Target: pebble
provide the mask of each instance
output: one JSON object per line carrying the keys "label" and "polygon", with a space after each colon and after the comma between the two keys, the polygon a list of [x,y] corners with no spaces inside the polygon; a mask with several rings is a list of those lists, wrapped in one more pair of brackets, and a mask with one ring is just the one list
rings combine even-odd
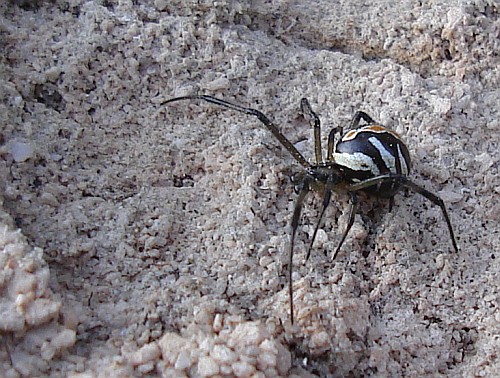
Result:
{"label": "pebble", "polygon": [[198,374],[202,377],[207,377],[215,375],[219,373],[219,366],[212,358],[207,356],[202,356],[204,357],[201,357],[198,363]]}
{"label": "pebble", "polygon": [[232,364],[232,366],[233,372],[236,377],[243,378],[249,377],[256,371],[255,366],[249,364],[244,362],[236,362]]}
{"label": "pebble", "polygon": [[215,360],[221,364],[230,364],[236,361],[237,357],[235,352],[234,352],[229,348],[223,345],[215,345],[210,353],[210,356]]}
{"label": "pebble", "polygon": [[18,162],[23,162],[27,160],[32,157],[33,157],[34,153],[33,147],[28,143],[13,141],[10,146],[10,151],[13,158],[15,162],[20,163]]}

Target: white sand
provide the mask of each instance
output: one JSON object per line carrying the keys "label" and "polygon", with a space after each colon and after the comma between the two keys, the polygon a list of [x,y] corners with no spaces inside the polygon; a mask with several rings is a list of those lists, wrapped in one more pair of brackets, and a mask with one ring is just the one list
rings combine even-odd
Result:
{"label": "white sand", "polygon": [[[0,371],[3,377],[251,376],[410,377],[493,377],[500,371],[499,254],[500,183],[498,146],[500,123],[500,9],[497,3],[478,0],[467,6],[448,1],[426,3],[381,1],[359,5],[351,1],[138,1],[36,1],[19,1],[0,4],[0,180]],[[265,111],[308,158],[313,158],[312,132],[299,112],[299,100],[306,96],[322,119],[324,138],[333,126],[347,126],[355,110],[363,110],[402,135],[412,152],[414,180],[445,199],[461,250],[454,253],[440,209],[418,195],[397,195],[394,210],[388,215],[386,202],[361,199],[361,211],[335,263],[328,260],[347,221],[345,195],[335,196],[307,266],[302,263],[319,211],[319,196],[307,201],[297,238],[294,280],[297,325],[290,327],[286,275],[289,223],[296,196],[288,177],[301,168],[256,119],[201,102],[181,102],[165,107],[159,104],[170,97],[198,93],[210,94]]]}

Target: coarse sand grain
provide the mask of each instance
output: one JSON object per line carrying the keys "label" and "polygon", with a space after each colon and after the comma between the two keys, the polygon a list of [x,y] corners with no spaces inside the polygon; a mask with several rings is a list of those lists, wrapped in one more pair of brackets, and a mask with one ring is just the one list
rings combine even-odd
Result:
{"label": "coarse sand grain", "polygon": [[[381,0],[373,2],[334,1],[165,1],[9,0],[0,5],[0,376],[7,377],[368,377],[496,377],[500,369],[499,251],[500,9],[497,2],[487,0],[422,2]],[[291,217],[296,197],[290,177],[302,169],[256,118],[199,101],[185,101],[162,105],[169,98],[191,94],[207,94],[258,109],[268,115],[307,159],[313,159],[312,131],[299,110],[300,99],[306,96],[322,121],[323,141],[333,127],[348,125],[355,111],[362,110],[400,134],[409,147],[413,162],[412,180],[444,198],[457,236],[460,252],[454,252],[440,209],[419,195],[400,192],[390,213],[386,201],[361,197],[355,223],[335,261],[329,260],[347,223],[347,196],[335,193],[308,262],[303,261],[320,209],[321,196],[308,197],[298,229],[294,262],[295,324],[291,326],[288,303],[287,260]]]}

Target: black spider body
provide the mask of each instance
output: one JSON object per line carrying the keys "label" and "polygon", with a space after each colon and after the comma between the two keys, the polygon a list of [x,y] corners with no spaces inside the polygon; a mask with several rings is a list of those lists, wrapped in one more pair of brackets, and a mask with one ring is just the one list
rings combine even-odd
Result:
{"label": "black spider body", "polygon": [[[409,189],[423,196],[440,207],[449,231],[453,247],[458,252],[458,248],[451,223],[443,201],[437,196],[408,178],[411,168],[410,154],[406,145],[398,134],[376,122],[364,112],[359,111],[354,115],[348,132],[343,135],[341,127],[334,128],[329,134],[326,155],[324,157],[321,145],[321,128],[319,118],[312,109],[307,99],[301,99],[301,111],[314,130],[315,148],[315,165],[308,162],[290,141],[285,137],[274,123],[264,114],[256,109],[244,107],[206,95],[194,95],[169,99],[166,103],[182,100],[201,100],[257,117],[293,157],[300,164],[304,167],[303,171],[292,179],[297,188],[298,196],[291,222],[292,229],[288,269],[291,322],[293,323],[293,300],[292,269],[294,242],[303,204],[310,191],[322,192],[322,208],[306,256],[306,261],[309,256],[318,230],[333,191],[347,193],[350,198],[350,204],[348,224],[340,239],[338,246],[332,255],[332,261],[336,257],[354,222],[357,202],[357,193],[361,191],[385,198],[389,198],[391,209],[394,195],[402,188]],[[336,134],[341,135],[339,142],[335,143]],[[360,125],[362,119],[364,124]]]}
{"label": "black spider body", "polygon": [[[344,135],[336,145],[333,157],[335,164],[339,165],[344,173],[345,179],[351,183],[358,183],[371,178],[386,174],[403,175],[407,176],[410,172],[411,168],[411,162],[408,149],[397,133],[383,126],[375,124],[370,124],[349,131]],[[384,198],[390,198],[399,190],[400,186],[394,181],[389,181],[365,188],[364,191]]]}

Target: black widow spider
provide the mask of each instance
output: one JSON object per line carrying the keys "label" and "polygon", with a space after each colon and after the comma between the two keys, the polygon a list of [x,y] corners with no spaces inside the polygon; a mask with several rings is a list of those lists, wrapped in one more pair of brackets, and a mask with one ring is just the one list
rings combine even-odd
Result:
{"label": "black widow spider", "polygon": [[[341,126],[330,130],[325,158],[322,151],[320,119],[312,109],[306,97],[301,100],[301,111],[314,130],[315,152],[315,164],[309,163],[291,142],[284,136],[273,122],[259,110],[238,105],[207,95],[191,95],[169,99],[161,105],[182,100],[202,100],[243,113],[257,117],[305,170],[294,178],[298,195],[291,222],[292,230],[288,267],[289,293],[291,324],[294,320],[292,270],[294,243],[302,208],[307,194],[312,191],[323,192],[322,206],[305,259],[308,259],[322,219],[330,202],[332,191],[348,193],[350,200],[348,224],[332,256],[331,261],[335,259],[353,224],[356,212],[357,192],[363,191],[376,196],[390,199],[390,209],[392,208],[394,195],[403,187],[420,194],[441,208],[445,220],[449,231],[454,250],[459,252],[452,226],[443,199],[408,179],[411,167],[411,162],[408,148],[397,133],[376,122],[368,115],[361,111],[355,113],[348,132],[344,134]],[[335,144],[335,135],[340,134],[340,139]],[[360,125],[361,120],[365,121],[365,125]]]}

